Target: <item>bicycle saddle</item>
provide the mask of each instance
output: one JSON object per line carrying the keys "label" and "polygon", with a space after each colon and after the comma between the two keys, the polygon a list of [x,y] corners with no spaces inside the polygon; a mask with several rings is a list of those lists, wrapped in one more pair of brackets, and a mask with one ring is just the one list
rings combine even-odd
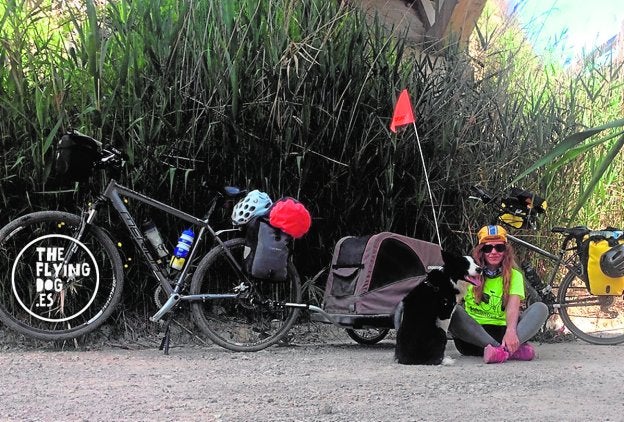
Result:
{"label": "bicycle saddle", "polygon": [[245,189],[241,189],[237,187],[233,186],[225,186],[219,191],[225,196],[228,198],[238,198],[246,195],[247,194],[247,190]]}

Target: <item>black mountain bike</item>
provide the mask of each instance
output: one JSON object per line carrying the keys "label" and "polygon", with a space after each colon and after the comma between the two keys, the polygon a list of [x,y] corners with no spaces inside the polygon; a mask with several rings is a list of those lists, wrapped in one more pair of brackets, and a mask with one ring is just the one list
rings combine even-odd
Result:
{"label": "black mountain bike", "polygon": [[[120,228],[126,231],[135,243],[142,259],[158,282],[162,299],[161,308],[149,319],[153,321],[168,320],[162,346],[167,354],[169,344],[168,327],[172,312],[184,302],[189,302],[196,325],[215,343],[232,351],[257,351],[276,343],[286,334],[298,316],[299,308],[284,306],[289,302],[298,303],[301,298],[300,278],[293,263],[289,259],[287,281],[273,282],[251,278],[243,269],[245,238],[223,240],[219,237],[225,232],[241,231],[237,228],[215,231],[208,222],[213,211],[227,200],[235,200],[244,196],[246,192],[236,187],[212,187],[212,199],[207,205],[207,212],[203,218],[198,218],[122,186],[112,179],[80,215],[57,211],[41,211],[22,216],[0,229],[0,320],[8,327],[31,338],[49,341],[68,340],[89,333],[106,321],[121,300],[124,277],[122,261],[112,234],[98,219],[102,206],[111,205],[121,219]],[[174,216],[186,225],[194,227],[197,234],[183,266],[178,270],[172,269],[151,247],[126,206],[129,201],[136,201]],[[91,172],[95,169],[119,170],[125,162],[124,154],[113,148],[101,148],[101,144],[93,138],[75,132],[68,135],[71,166]],[[201,257],[200,250],[209,250]]]}
{"label": "black mountain bike", "polygon": [[[582,226],[576,227],[553,227],[550,232],[565,236],[557,253],[549,252],[519,237],[510,234],[506,235],[510,242],[540,256],[545,267],[550,269],[544,282],[528,260],[521,265],[525,273],[527,294],[526,302],[541,301],[548,305],[551,315],[558,314],[566,327],[579,338],[590,343],[602,345],[612,345],[624,342],[624,299],[621,293],[610,295],[594,295],[588,290],[587,275],[580,255],[583,240],[588,236],[599,234],[606,234],[605,231],[594,231]],[[496,196],[475,185],[472,189],[470,198],[478,200],[490,206],[495,207],[498,213],[498,221],[509,229],[522,228],[535,230],[539,213],[544,211],[531,201],[536,197],[529,193],[517,190],[504,197]]]}

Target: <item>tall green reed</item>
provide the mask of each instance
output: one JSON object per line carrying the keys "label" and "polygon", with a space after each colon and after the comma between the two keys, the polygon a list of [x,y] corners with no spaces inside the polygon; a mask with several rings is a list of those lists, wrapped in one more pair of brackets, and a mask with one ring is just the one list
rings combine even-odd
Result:
{"label": "tall green reed", "polygon": [[[121,182],[175,206],[200,215],[205,210],[206,194],[196,182],[208,180],[266,190],[274,199],[284,195],[298,196],[311,210],[314,220],[312,232],[297,244],[296,258],[303,274],[315,274],[329,261],[334,243],[341,237],[389,230],[428,240],[436,238],[423,172],[429,175],[445,248],[466,250],[471,230],[493,218],[466,201],[469,185],[479,182],[499,191],[570,132],[591,125],[601,118],[592,105],[614,103],[605,93],[615,93],[620,70],[614,68],[564,80],[560,74],[547,74],[518,47],[511,48],[483,28],[481,50],[468,55],[452,49],[437,57],[418,54],[400,38],[388,38],[378,18],[370,19],[346,2],[308,1],[224,1],[125,0],[105,2],[86,1],[83,5],[60,8],[44,2],[33,10],[29,1],[12,0],[0,13],[0,64],[0,137],[5,156],[0,177],[0,196],[9,218],[28,208],[51,207],[50,194],[30,195],[30,205],[16,193],[18,183],[35,192],[60,190],[50,170],[52,146],[62,131],[73,127],[124,149],[131,158]],[[417,117],[418,134],[425,154],[426,169],[421,165],[414,130],[409,126],[395,136],[387,130],[395,96],[404,88],[408,88]],[[549,179],[541,171],[522,181],[528,189],[545,190],[555,207],[568,208],[570,186],[581,181],[574,170]],[[180,226],[162,216],[154,216],[168,239],[175,239]],[[190,158],[170,165],[160,158],[167,154]],[[131,277],[141,291],[144,277]],[[599,189],[606,193],[613,189],[605,184]],[[71,196],[62,205],[71,209]],[[148,215],[148,210],[138,209],[139,215]],[[559,218],[555,210],[551,222]]]}

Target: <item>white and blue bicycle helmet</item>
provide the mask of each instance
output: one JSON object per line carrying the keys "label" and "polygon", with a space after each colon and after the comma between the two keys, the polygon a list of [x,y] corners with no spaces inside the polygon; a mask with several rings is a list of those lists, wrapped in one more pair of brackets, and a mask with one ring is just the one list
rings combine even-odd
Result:
{"label": "white and blue bicycle helmet", "polygon": [[266,214],[272,204],[272,201],[266,193],[256,190],[250,192],[240,201],[234,206],[231,218],[234,225],[242,225],[247,223],[254,217]]}

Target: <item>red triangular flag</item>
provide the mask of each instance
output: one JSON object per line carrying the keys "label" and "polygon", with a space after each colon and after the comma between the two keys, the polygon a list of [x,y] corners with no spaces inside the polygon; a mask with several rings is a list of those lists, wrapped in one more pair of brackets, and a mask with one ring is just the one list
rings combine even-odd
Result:
{"label": "red triangular flag", "polygon": [[396,128],[402,126],[415,122],[415,120],[409,96],[407,89],[405,89],[401,92],[395,107],[394,112],[390,126],[390,130],[396,134]]}

